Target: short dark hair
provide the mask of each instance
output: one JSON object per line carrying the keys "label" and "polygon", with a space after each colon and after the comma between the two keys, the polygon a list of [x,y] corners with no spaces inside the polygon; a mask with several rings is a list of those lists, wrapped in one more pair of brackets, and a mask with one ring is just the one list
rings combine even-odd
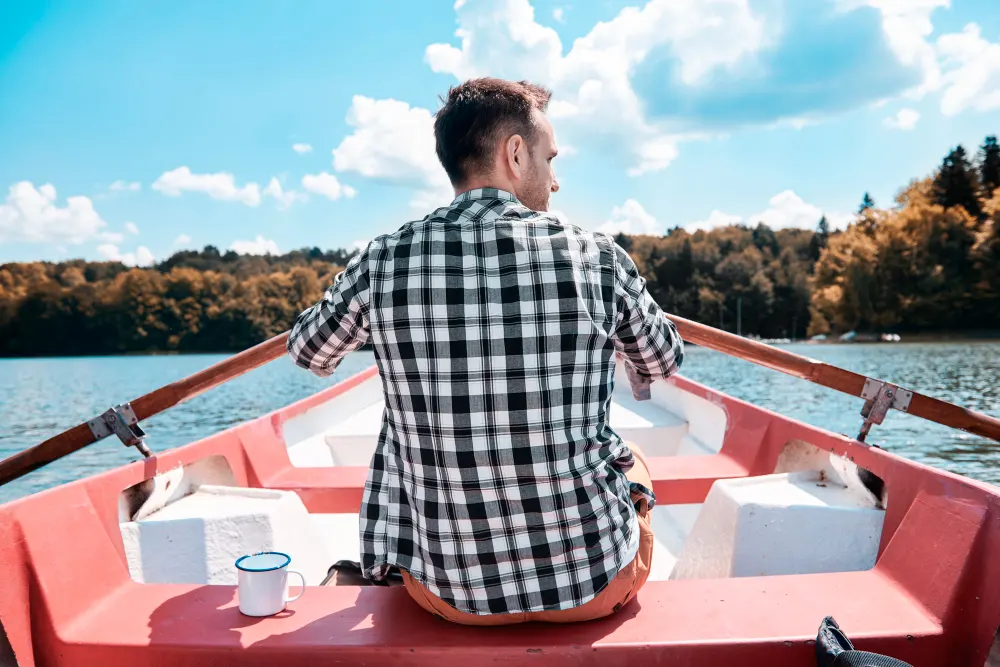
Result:
{"label": "short dark hair", "polygon": [[545,111],[552,93],[543,87],[526,81],[517,82],[488,77],[469,80],[450,89],[442,107],[436,114],[434,125],[437,155],[453,185],[460,185],[468,179],[469,175],[478,171],[487,171],[492,168],[493,152],[502,132],[518,133],[530,141],[535,129],[531,110]]}

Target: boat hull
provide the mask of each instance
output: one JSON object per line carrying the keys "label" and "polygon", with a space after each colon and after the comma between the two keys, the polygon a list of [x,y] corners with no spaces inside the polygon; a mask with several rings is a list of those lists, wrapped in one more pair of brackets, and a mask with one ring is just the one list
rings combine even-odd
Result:
{"label": "boat hull", "polygon": [[746,664],[813,665],[817,627],[824,617],[832,615],[860,649],[883,653],[917,665],[983,665],[1000,621],[1000,497],[994,487],[933,469],[737,400],[678,376],[669,387],[719,406],[727,417],[720,450],[713,454],[649,457],[658,506],[703,503],[716,481],[773,473],[788,443],[804,442],[868,469],[884,481],[889,494],[875,566],[869,570],[788,575],[650,580],[628,607],[608,619],[567,626],[533,624],[495,629],[455,626],[423,612],[401,588],[336,586],[312,587],[283,613],[271,618],[249,618],[239,614],[235,585],[139,583],[131,577],[121,531],[123,492],[172,469],[216,456],[225,458],[237,486],[293,491],[311,513],[357,513],[367,470],[359,465],[306,467],[293,465],[286,440],[290,425],[376,377],[374,368],[291,406],[178,449],[0,507],[0,568],[0,621],[18,665],[92,666],[203,665],[427,664],[456,665],[535,662],[541,664],[718,664],[738,660]]}

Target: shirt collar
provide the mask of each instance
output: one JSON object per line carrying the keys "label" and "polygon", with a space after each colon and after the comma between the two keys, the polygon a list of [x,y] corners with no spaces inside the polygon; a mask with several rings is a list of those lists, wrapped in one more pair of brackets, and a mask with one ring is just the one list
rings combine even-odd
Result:
{"label": "shirt collar", "polygon": [[520,203],[514,194],[498,188],[487,187],[474,189],[461,193],[453,200],[452,205],[470,201],[485,199],[495,199],[516,203]]}

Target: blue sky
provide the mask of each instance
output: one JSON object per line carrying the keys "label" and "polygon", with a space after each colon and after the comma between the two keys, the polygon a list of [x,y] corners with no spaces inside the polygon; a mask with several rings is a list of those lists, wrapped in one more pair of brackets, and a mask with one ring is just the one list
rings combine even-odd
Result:
{"label": "blue sky", "polygon": [[1000,11],[995,0],[657,0],[647,2],[518,0],[322,2],[235,1],[195,2],[23,2],[0,5],[0,261],[119,258],[138,265],[207,243],[244,252],[283,251],[305,246],[347,247],[398,227],[451,199],[429,135],[431,116],[449,85],[479,74],[533,79],[555,90],[551,115],[563,153],[555,163],[562,187],[551,203],[572,222],[594,229],[657,233],[676,225],[697,228],[738,221],[813,227],[821,212],[843,225],[867,190],[883,205],[911,178],[928,174],[955,143],[971,149],[1000,130]]}

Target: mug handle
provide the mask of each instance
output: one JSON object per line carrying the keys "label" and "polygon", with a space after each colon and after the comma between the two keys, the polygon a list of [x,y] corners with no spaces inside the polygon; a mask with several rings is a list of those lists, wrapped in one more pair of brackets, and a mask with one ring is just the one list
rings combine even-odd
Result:
{"label": "mug handle", "polygon": [[306,582],[303,574],[297,571],[293,570],[287,570],[288,575],[297,575],[301,582],[301,589],[299,593],[293,597],[289,597],[285,599],[286,603],[294,601],[298,599],[304,594],[306,586]]}

